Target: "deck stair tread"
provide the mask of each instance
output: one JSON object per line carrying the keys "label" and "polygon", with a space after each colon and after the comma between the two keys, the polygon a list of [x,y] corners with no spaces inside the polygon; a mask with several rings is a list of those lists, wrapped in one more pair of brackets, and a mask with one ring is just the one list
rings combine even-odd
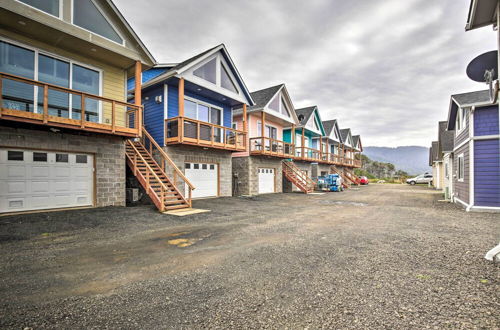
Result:
{"label": "deck stair tread", "polygon": [[315,185],[313,180],[306,175],[304,171],[299,168],[291,161],[283,160],[282,163],[283,173],[286,178],[303,192],[307,194],[313,192]]}

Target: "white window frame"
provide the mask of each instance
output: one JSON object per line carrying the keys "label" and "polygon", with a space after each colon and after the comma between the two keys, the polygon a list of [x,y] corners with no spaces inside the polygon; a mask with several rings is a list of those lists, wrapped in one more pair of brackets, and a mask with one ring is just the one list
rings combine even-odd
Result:
{"label": "white window frame", "polygon": [[121,33],[120,32],[101,8],[94,0],[91,0],[97,9],[103,16],[108,22],[113,29],[118,35],[122,40],[122,43],[119,43],[106,37],[94,32],[75,24],[74,23],[74,0],[71,0],[71,10],[70,21],[72,25],[92,34],[98,36],[116,44],[121,46],[125,46],[125,39]]}
{"label": "white window frame", "polygon": [[[196,114],[197,118],[195,120],[201,121],[201,122],[205,122],[205,121],[198,120],[199,115],[198,111],[198,105],[203,105],[207,107],[216,109],[220,110],[220,119],[221,125],[219,126],[225,127],[224,124],[224,109],[220,107],[207,102],[201,101],[195,98],[187,96],[184,96],[184,99],[193,102],[197,104]],[[208,122],[205,123],[208,123],[214,125],[218,125]],[[209,114],[209,120],[210,118],[210,112]]]}
{"label": "white window frame", "polygon": [[461,134],[464,130],[466,125],[465,126],[465,121],[467,117],[467,112],[468,112],[467,108],[463,108],[459,107],[457,112],[456,125],[455,135],[457,136]]}
{"label": "white window frame", "polygon": [[[464,155],[463,153],[457,156],[457,181],[462,182],[464,182],[465,172],[465,168]],[[462,166],[460,166],[460,160],[462,160]]]}
{"label": "white window frame", "polygon": [[[278,127],[267,123],[265,124],[264,133],[266,133],[266,127],[273,128],[276,130],[276,140],[279,140],[279,132]],[[261,120],[257,120],[257,134],[260,138],[262,124]],[[272,137],[267,137],[270,138]],[[260,129],[259,127],[260,125]]]}
{"label": "white window frame", "polygon": [[56,16],[52,14],[35,7],[32,6],[19,0],[15,0],[16,2],[21,3],[21,4],[34,9],[45,14],[56,18],[62,20],[63,18],[63,0],[58,0],[59,2],[59,16]]}
{"label": "white window frame", "polygon": [[[74,64],[87,68],[94,71],[97,71],[99,75],[99,92],[98,96],[102,96],[103,86],[103,73],[102,69],[77,61],[52,53],[39,48],[33,47],[17,41],[7,38],[0,36],[0,41],[1,41],[15,45],[19,47],[27,49],[34,52],[34,79],[32,80],[38,81],[38,55],[43,55],[66,62],[70,65],[69,80],[69,87],[66,88],[72,89],[73,67]],[[33,109],[34,113],[38,113],[38,87],[34,85],[34,100]],[[69,97],[68,109],[70,119],[72,112],[72,97]],[[99,106],[99,123],[102,123],[102,102],[98,102]],[[68,92],[68,96],[76,94],[69,94]]]}

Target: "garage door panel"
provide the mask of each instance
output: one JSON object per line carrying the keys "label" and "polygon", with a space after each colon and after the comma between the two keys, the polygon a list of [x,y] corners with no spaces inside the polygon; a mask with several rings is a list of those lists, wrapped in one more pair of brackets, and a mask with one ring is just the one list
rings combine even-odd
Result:
{"label": "garage door panel", "polygon": [[274,169],[270,168],[259,168],[258,171],[259,193],[274,193],[275,191],[275,173]]}
{"label": "garage door panel", "polygon": [[[93,171],[93,156],[80,154],[78,164],[76,154],[64,153],[69,157],[56,157],[56,153],[41,151],[20,151],[15,149],[0,149],[0,212],[10,212],[57,208],[92,205],[93,201],[94,178]],[[10,153],[11,158],[15,157],[23,160],[8,160],[8,150],[16,151]]]}
{"label": "garage door panel", "polygon": [[49,181],[32,181],[31,184],[31,192],[34,193],[48,193],[50,190],[51,189]]}
{"label": "garage door panel", "polygon": [[218,175],[217,164],[186,163],[185,174],[189,181],[194,185],[196,189],[192,193],[192,198],[209,197],[213,197],[217,196],[218,192]]}

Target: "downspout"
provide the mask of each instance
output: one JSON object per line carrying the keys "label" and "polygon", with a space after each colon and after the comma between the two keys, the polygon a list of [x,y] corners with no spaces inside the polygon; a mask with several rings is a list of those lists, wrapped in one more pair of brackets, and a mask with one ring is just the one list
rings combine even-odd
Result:
{"label": "downspout", "polygon": [[468,124],[469,124],[469,139],[470,137],[469,146],[469,205],[466,209],[467,212],[471,210],[475,203],[475,198],[474,194],[475,190],[474,185],[474,138],[473,140],[474,134],[474,118],[475,106],[472,106],[470,109]]}

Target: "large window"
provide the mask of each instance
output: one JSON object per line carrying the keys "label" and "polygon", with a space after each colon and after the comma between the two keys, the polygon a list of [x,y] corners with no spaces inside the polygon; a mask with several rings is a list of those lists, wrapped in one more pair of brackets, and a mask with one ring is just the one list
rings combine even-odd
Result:
{"label": "large window", "polygon": [[[33,50],[9,43],[0,40],[0,71],[27,78],[96,95],[100,95],[100,72],[74,63],[68,60],[59,59],[48,54],[42,54],[37,50]],[[4,78],[2,94],[5,107],[11,109],[39,113],[43,112],[43,88]],[[49,115],[67,118],[81,119],[81,97],[64,92],[49,89],[48,100]],[[95,122],[99,121],[99,101],[86,98],[85,103],[86,120]]]}
{"label": "large window", "polygon": [[231,91],[235,93],[237,93],[237,89],[235,85],[229,75],[229,74],[224,65],[221,64],[221,85],[222,87]]}
{"label": "large window", "polygon": [[465,108],[459,108],[457,112],[456,121],[456,134],[458,135],[467,125],[467,109]]}
{"label": "large window", "polygon": [[[213,106],[193,99],[184,99],[184,113],[185,117],[212,124],[222,126],[222,109]],[[211,140],[212,135],[215,142],[221,142],[223,137],[222,134],[222,128],[213,126],[200,124],[199,133],[199,138],[205,140]],[[198,125],[194,122],[190,122],[189,120],[185,120],[184,125],[185,137],[197,138],[198,134]]]}
{"label": "large window", "polygon": [[216,84],[216,74],[217,58],[214,58],[208,62],[192,72],[194,75],[210,82]]}
{"label": "large window", "polygon": [[201,64],[192,71],[193,75],[215,85],[237,94],[239,93],[237,86],[228,67],[223,60],[223,56],[221,54],[217,54],[206,62]]}
{"label": "large window", "polygon": [[103,14],[92,0],[75,0],[73,3],[73,24],[88,30],[115,42],[123,45],[123,40],[114,28]]}
{"label": "large window", "polygon": [[457,159],[458,171],[457,175],[458,181],[464,181],[464,155],[462,154],[460,155],[459,155]]}
{"label": "large window", "polygon": [[59,8],[60,4],[60,0],[19,0],[19,1],[29,5],[40,10],[57,17],[60,17],[60,12]]}
{"label": "large window", "polygon": [[290,112],[286,103],[283,96],[280,93],[269,103],[268,108],[278,112],[288,117],[290,117]]}

